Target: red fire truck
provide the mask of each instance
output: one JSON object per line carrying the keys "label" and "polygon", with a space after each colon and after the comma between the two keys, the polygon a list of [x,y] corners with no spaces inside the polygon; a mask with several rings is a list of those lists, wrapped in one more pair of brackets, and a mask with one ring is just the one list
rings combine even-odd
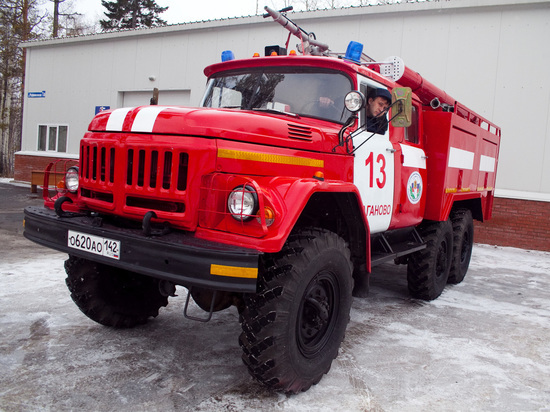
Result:
{"label": "red fire truck", "polygon": [[[200,108],[152,105],[109,110],[96,115],[81,142],[78,164],[50,164],[44,180],[45,207],[25,209],[25,237],[38,243],[68,253],[66,282],[75,303],[86,316],[104,325],[124,328],[140,324],[157,315],[179,284],[189,291],[183,314],[190,318],[207,322],[215,312],[235,305],[240,313],[242,358],[252,376],[272,388],[289,393],[304,391],[321,379],[338,353],[349,318],[352,295],[365,297],[372,268],[387,261],[407,265],[408,290],[415,299],[435,300],[448,283],[462,282],[472,253],[473,219],[484,221],[491,217],[501,129],[460,103],[404,65],[397,56],[378,62],[363,54],[361,43],[351,42],[345,54],[335,53],[289,19],[285,11],[265,10],[290,31],[286,47],[266,46],[266,56],[236,60],[230,51],[222,52],[222,61],[204,69],[209,81]],[[55,188],[48,187],[48,173],[66,171],[64,180]],[[286,52],[291,35],[299,38],[298,51]],[[190,297],[205,312],[204,317],[189,309]],[[373,115],[371,104],[381,103],[384,110]]]}

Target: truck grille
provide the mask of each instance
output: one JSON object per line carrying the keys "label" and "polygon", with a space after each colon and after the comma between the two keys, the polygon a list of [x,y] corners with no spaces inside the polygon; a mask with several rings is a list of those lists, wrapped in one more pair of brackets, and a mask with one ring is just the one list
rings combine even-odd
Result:
{"label": "truck grille", "polygon": [[98,146],[82,145],[81,150],[81,156],[82,164],[81,177],[93,181],[107,182],[114,183],[115,167],[115,148],[102,147]]}
{"label": "truck grille", "polygon": [[129,149],[127,152],[126,177],[126,184],[130,186],[156,188],[161,187],[166,190],[175,189],[182,191],[187,189],[188,153],[184,153],[174,156],[171,151],[163,151],[155,150],[147,151],[144,149]]}
{"label": "truck grille", "polygon": [[81,148],[81,176],[83,183],[80,196],[93,200],[112,204],[116,202],[127,207],[175,213],[185,213],[184,197],[188,182],[188,173],[189,155],[185,152],[175,152],[171,149],[145,148],[131,148],[119,149],[106,144],[95,142],[91,143],[83,142]]}

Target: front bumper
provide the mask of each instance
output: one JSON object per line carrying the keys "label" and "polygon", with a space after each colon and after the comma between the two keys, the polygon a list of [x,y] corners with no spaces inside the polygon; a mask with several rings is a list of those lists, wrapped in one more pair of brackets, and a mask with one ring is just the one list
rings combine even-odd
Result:
{"label": "front bumper", "polygon": [[[187,232],[177,231],[161,236],[145,236],[141,230],[115,226],[104,221],[99,227],[95,218],[86,216],[68,217],[59,217],[53,210],[33,206],[25,208],[25,223],[24,236],[28,239],[44,246],[97,262],[161,279],[167,280],[186,287],[195,286],[217,290],[252,293],[256,291],[259,257],[260,251],[198,239]],[[68,247],[68,230],[120,241],[120,259],[115,259]]]}

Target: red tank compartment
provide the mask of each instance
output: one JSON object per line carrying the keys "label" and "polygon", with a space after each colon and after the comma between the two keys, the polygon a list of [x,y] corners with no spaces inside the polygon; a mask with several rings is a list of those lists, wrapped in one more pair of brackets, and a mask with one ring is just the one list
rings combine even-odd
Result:
{"label": "red tank compartment", "polygon": [[[464,116],[468,109],[458,106],[466,112],[460,114],[437,111],[424,112],[424,133],[428,172],[427,197],[425,218],[431,220],[445,220],[449,214],[453,201],[487,197],[492,197],[497,168],[498,148],[500,141],[500,129],[476,116],[469,119]],[[482,123],[487,125],[487,130],[481,127]],[[482,204],[488,204],[485,200]]]}

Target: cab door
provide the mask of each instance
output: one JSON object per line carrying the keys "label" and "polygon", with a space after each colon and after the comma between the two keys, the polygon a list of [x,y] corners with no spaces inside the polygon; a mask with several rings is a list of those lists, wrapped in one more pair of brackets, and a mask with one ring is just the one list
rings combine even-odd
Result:
{"label": "cab door", "polygon": [[[385,231],[389,228],[392,218],[394,203],[394,155],[395,149],[390,141],[389,128],[384,134],[372,133],[364,130],[353,138],[353,144],[355,149],[354,166],[354,182],[360,192],[366,215],[369,223],[371,234]],[[361,83],[361,91],[367,97],[369,88],[374,87],[385,88],[385,86],[369,80]],[[360,118],[361,125],[366,122],[366,114],[362,111]]]}

